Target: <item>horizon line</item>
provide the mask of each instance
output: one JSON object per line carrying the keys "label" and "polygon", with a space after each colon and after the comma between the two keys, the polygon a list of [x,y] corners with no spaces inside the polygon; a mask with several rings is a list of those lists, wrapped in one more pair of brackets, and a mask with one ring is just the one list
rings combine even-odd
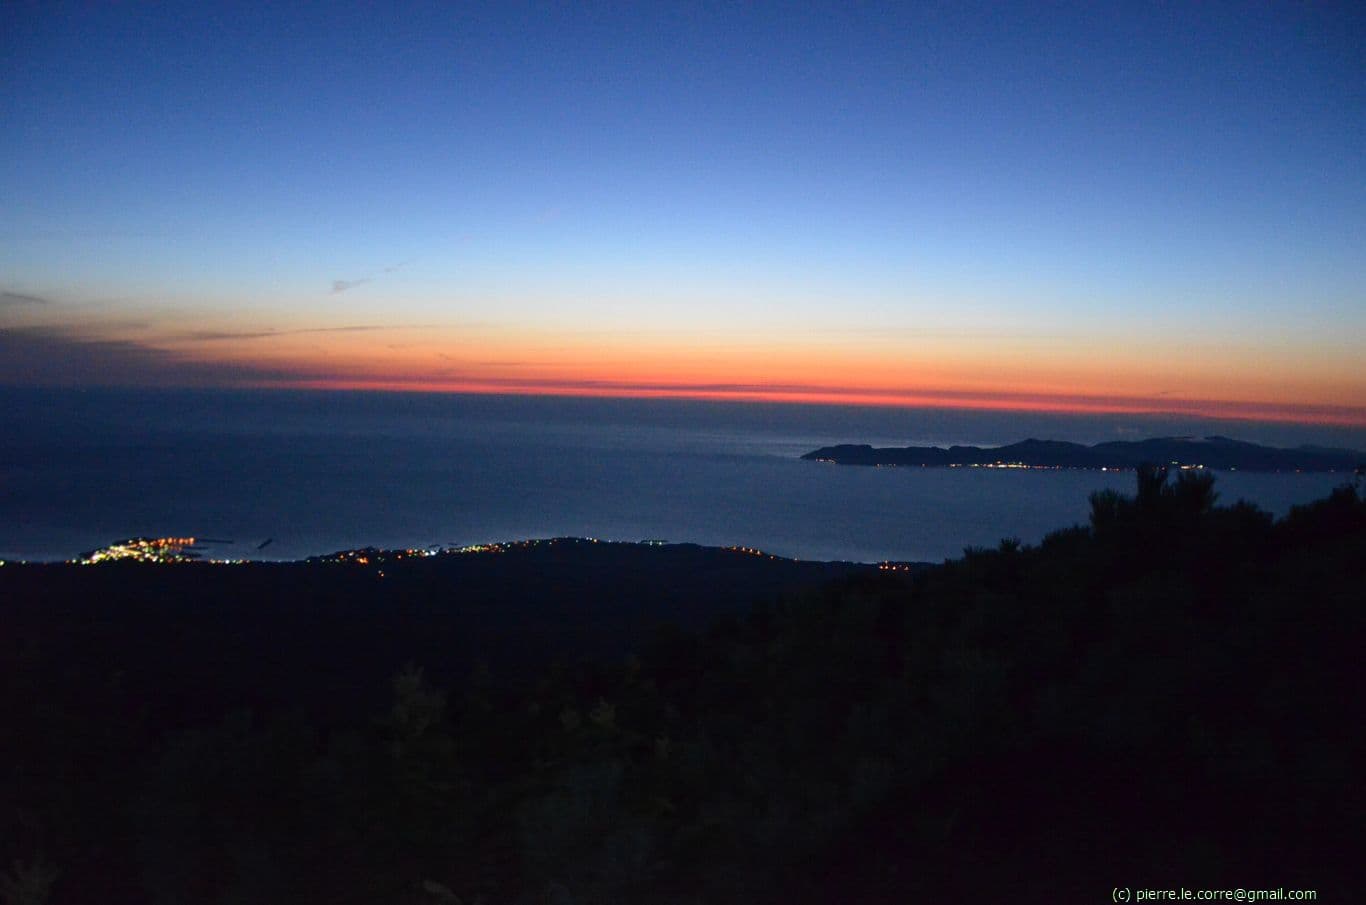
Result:
{"label": "horizon line", "polygon": [[970,391],[901,390],[860,388],[736,387],[608,384],[547,385],[469,381],[448,382],[360,379],[308,379],[208,383],[0,384],[0,388],[42,390],[221,390],[352,392],[439,395],[536,397],[593,399],[642,399],[792,405],[844,406],[863,408],[931,409],[1067,415],[1129,415],[1182,418],[1201,417],[1213,420],[1333,428],[1366,428],[1366,408],[1310,404],[1197,399],[1183,400],[1163,399],[1160,404],[1143,397],[997,393]]}

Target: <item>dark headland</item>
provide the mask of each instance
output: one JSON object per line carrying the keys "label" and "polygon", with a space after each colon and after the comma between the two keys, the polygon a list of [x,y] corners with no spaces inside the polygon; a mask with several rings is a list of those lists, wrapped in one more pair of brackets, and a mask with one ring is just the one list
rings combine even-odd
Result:
{"label": "dark headland", "polygon": [[1132,470],[1145,463],[1224,470],[1271,472],[1351,472],[1366,461],[1366,454],[1355,450],[1309,446],[1277,448],[1215,436],[1202,438],[1182,437],[1151,438],[1139,441],[1109,441],[1090,446],[1064,441],[1030,439],[1000,447],[979,447],[975,446],[875,448],[869,445],[846,444],[824,447],[802,455],[803,459],[846,465],[878,466],[1071,468]]}

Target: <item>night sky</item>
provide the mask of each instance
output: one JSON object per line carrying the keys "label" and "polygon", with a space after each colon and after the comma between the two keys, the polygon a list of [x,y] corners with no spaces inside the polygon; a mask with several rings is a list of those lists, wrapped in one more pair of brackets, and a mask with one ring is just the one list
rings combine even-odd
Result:
{"label": "night sky", "polygon": [[696,396],[1069,410],[1167,411],[1366,425],[1366,14],[1361,4],[597,4],[181,5],[5,3],[0,20],[0,385],[288,386]]}

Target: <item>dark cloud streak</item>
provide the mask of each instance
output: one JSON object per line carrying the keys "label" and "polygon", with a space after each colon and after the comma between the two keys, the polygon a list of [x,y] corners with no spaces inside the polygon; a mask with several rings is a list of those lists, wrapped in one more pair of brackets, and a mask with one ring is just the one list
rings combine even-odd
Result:
{"label": "dark cloud streak", "polygon": [[285,380],[293,378],[294,374],[277,369],[272,372],[250,364],[198,361],[133,340],[89,337],[65,328],[47,326],[0,329],[0,384],[38,386],[222,386],[274,379]]}
{"label": "dark cloud streak", "polygon": [[9,291],[4,291],[0,293],[0,305],[48,305],[52,303],[50,299],[34,295]]}
{"label": "dark cloud streak", "polygon": [[[362,285],[374,282],[376,278],[373,274],[351,280],[333,279],[331,286],[331,294],[338,294]],[[381,274],[390,274],[395,273],[411,264],[413,260],[409,259],[390,266],[386,266],[381,269]]]}
{"label": "dark cloud streak", "polygon": [[338,294],[359,286],[373,282],[373,277],[364,277],[354,280],[333,280],[331,287],[331,294]]}
{"label": "dark cloud streak", "polygon": [[363,332],[398,328],[384,325],[349,325],[336,327],[294,329],[290,330],[232,331],[196,331],[181,335],[181,339],[206,342],[236,340],[248,340],[297,335],[331,333]]}
{"label": "dark cloud streak", "polygon": [[[0,328],[0,386],[149,387],[207,387],[286,386],[304,381],[337,381],[355,377],[344,368],[327,365],[316,361],[282,364],[240,359],[204,359],[183,350],[163,348],[138,339],[102,337],[59,326]],[[350,328],[322,328],[318,331],[300,330],[304,333],[384,328],[359,326]]]}

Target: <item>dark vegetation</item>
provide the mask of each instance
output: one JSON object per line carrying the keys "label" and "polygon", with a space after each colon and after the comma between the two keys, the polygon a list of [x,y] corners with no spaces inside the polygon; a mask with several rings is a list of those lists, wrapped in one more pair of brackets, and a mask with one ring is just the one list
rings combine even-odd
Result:
{"label": "dark vegetation", "polygon": [[[1366,621],[1366,503],[1351,485],[1278,521],[1246,503],[1218,508],[1208,475],[1140,469],[1137,495],[1096,494],[1089,525],[1057,532],[1035,547],[1008,542],[911,575],[834,567],[824,575],[779,561],[685,548],[567,547],[541,561],[491,558],[483,578],[397,569],[382,579],[355,565],[24,567],[2,568],[4,743],[0,757],[0,893],[10,902],[243,902],[414,903],[1107,901],[1112,887],[1309,887],[1331,902],[1358,895],[1365,737],[1359,706]],[[638,614],[660,611],[691,626],[646,632]],[[589,637],[613,637],[587,660],[572,656]]]}
{"label": "dark vegetation", "polygon": [[821,448],[803,455],[803,459],[864,466],[980,466],[1006,463],[1045,468],[1135,469],[1146,463],[1156,462],[1205,467],[1219,470],[1339,472],[1349,473],[1366,462],[1366,455],[1354,450],[1309,446],[1277,448],[1216,436],[1199,439],[1187,437],[1152,438],[1139,441],[1109,441],[1090,446],[1064,441],[1030,439],[999,447],[966,446],[877,448],[864,444],[845,444]]}

